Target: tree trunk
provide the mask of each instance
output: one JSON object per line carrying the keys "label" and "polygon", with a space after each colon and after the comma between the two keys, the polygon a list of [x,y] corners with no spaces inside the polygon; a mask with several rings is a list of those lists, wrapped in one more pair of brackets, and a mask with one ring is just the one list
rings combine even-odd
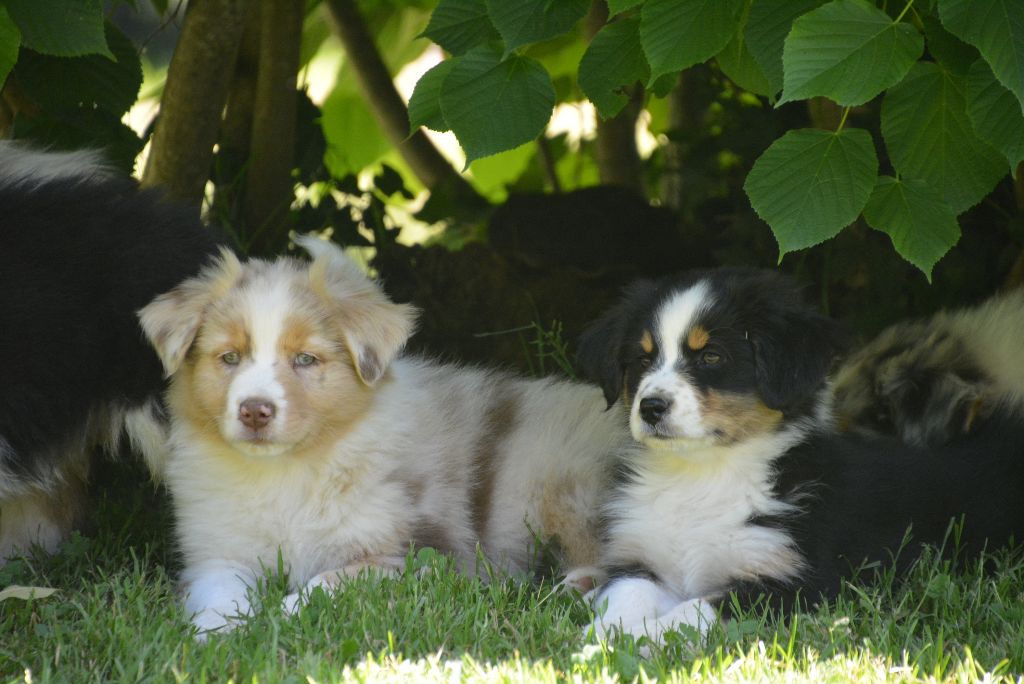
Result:
{"label": "tree trunk", "polygon": [[[646,197],[646,191],[641,160],[636,142],[636,128],[639,115],[642,109],[644,92],[643,86],[634,86],[628,89],[630,100],[618,115],[604,120],[598,115],[595,145],[599,178],[602,183],[631,188]],[[594,0],[584,23],[584,32],[588,42],[607,23],[609,12],[605,0]]]}
{"label": "tree trunk", "polygon": [[276,250],[288,225],[288,211],[294,195],[292,172],[295,154],[296,103],[296,84],[305,0],[276,0],[261,4],[258,77],[256,88],[243,216],[249,239],[247,246],[251,253],[263,254]]}
{"label": "tree trunk", "polygon": [[423,184],[433,192],[440,190],[451,193],[454,197],[465,202],[483,203],[485,202],[440,153],[420,129],[410,135],[407,107],[394,86],[393,81],[353,0],[328,0],[327,4],[333,17],[336,31],[344,46],[361,88],[385,134]]}
{"label": "tree trunk", "polygon": [[635,86],[629,89],[630,100],[619,114],[609,119],[597,121],[596,157],[601,183],[631,188],[646,197],[646,188],[641,157],[636,142],[636,131],[639,114],[642,109],[643,88]]}
{"label": "tree trunk", "polygon": [[249,158],[259,58],[260,32],[260,4],[252,6],[246,17],[237,59],[229,89],[219,143],[218,160],[214,178],[215,186],[211,213],[226,224],[236,226],[240,234],[246,233],[241,210],[246,165]]}
{"label": "tree trunk", "polygon": [[245,0],[192,0],[185,16],[181,34],[170,64],[159,116],[142,182],[143,186],[164,186],[171,197],[195,207],[197,213],[200,208],[220,125],[228,86],[234,66],[249,3]]}

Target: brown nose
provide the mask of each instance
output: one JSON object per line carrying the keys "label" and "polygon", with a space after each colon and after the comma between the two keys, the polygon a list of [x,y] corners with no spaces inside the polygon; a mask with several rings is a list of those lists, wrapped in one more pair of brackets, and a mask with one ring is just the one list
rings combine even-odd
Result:
{"label": "brown nose", "polygon": [[257,429],[265,427],[274,417],[276,410],[275,405],[267,399],[257,398],[252,398],[244,401],[240,404],[238,417],[243,424],[252,429]]}

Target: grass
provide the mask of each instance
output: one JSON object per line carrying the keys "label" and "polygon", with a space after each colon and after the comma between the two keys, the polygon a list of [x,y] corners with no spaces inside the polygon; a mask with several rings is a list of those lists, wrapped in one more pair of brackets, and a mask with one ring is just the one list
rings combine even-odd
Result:
{"label": "grass", "polygon": [[176,560],[170,543],[168,505],[164,496],[154,497],[138,472],[110,471],[96,495],[97,522],[91,535],[74,537],[57,556],[26,558],[0,569],[0,586],[12,584],[54,587],[59,592],[44,599],[0,601],[0,682],[221,681],[249,682],[418,681],[751,681],[1021,681],[1024,667],[1024,563],[1019,554],[1001,553],[953,573],[947,561],[928,557],[898,583],[890,573],[868,587],[849,587],[836,604],[781,620],[754,612],[723,625],[698,644],[675,634],[663,648],[624,638],[602,646],[582,637],[590,612],[577,598],[554,591],[549,583],[536,586],[507,581],[484,582],[459,575],[446,559],[425,551],[408,559],[409,573],[394,579],[358,578],[334,597],[317,591],[306,609],[289,618],[276,607],[285,590],[279,581],[270,578],[259,592],[268,607],[236,631],[196,643],[175,595]]}

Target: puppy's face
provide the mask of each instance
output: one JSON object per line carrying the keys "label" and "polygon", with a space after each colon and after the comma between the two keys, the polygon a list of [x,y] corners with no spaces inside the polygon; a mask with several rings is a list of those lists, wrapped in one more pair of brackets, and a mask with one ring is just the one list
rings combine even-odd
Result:
{"label": "puppy's face", "polygon": [[622,302],[591,327],[581,341],[579,356],[585,375],[600,382],[610,405],[620,398],[628,409],[632,436],[639,441],[659,443],[680,450],[713,445],[729,445],[776,430],[785,420],[810,413],[840,341],[833,323],[804,307],[794,286],[774,273],[750,270],[722,269],[690,274],[657,283],[634,284]]}
{"label": "puppy's face", "polygon": [[369,404],[373,388],[411,331],[412,313],[408,307],[393,304],[334,247],[305,240],[301,243],[316,255],[311,265],[286,257],[273,262],[253,260],[243,265],[228,254],[198,277],[159,297],[139,313],[143,327],[173,378],[169,398],[175,419],[184,421],[209,440],[222,443],[247,456],[274,456],[309,448],[336,438],[363,415]]}

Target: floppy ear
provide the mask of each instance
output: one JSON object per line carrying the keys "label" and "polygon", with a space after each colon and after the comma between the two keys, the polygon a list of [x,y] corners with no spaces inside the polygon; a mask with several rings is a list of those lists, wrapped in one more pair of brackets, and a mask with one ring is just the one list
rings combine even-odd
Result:
{"label": "floppy ear", "polygon": [[344,341],[352,357],[358,376],[365,385],[372,386],[383,376],[392,361],[414,331],[417,312],[414,306],[392,302],[378,285],[373,281],[335,245],[312,235],[295,237],[295,242],[306,250],[314,258],[309,268],[310,283],[316,293],[335,308],[341,325]]}
{"label": "floppy ear", "polygon": [[648,296],[656,291],[653,281],[642,280],[634,283],[627,288],[621,301],[588,326],[580,337],[576,357],[576,364],[584,378],[597,383],[602,389],[609,408],[613,406],[622,394],[624,380],[625,366],[622,356],[622,349],[629,324]]}
{"label": "floppy ear", "polygon": [[222,247],[219,258],[202,270],[198,276],[186,280],[171,290],[158,296],[150,303],[137,312],[145,336],[155,349],[168,377],[177,371],[194,341],[200,327],[204,311],[211,301],[223,295],[240,277],[242,270],[241,262],[229,249]]}
{"label": "floppy ear", "polygon": [[813,311],[793,308],[779,313],[765,313],[748,331],[754,352],[757,384],[762,399],[769,408],[784,411],[812,397],[825,380],[837,356],[846,345],[844,333],[836,322]]}

